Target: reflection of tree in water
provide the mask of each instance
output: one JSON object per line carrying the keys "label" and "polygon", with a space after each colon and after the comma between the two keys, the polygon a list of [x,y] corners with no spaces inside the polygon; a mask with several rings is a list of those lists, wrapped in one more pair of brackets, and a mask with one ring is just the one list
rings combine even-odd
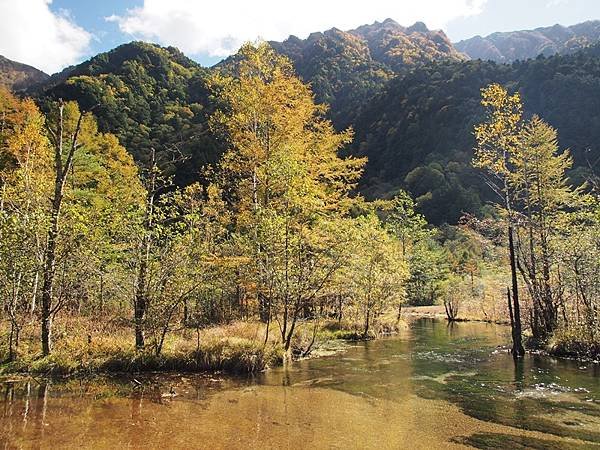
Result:
{"label": "reflection of tree in water", "polygon": [[13,401],[14,393],[14,387],[13,383],[7,383],[4,388],[4,406],[3,417],[8,417],[12,416]]}
{"label": "reflection of tree in water", "polygon": [[[425,327],[420,335],[423,341],[417,346],[419,350],[412,358],[418,386],[416,390],[419,395],[425,398],[443,399],[459,406],[464,413],[477,419],[523,429],[596,442],[600,442],[600,428],[589,430],[558,421],[555,417],[576,411],[589,417],[592,423],[599,421],[600,408],[592,402],[577,401],[575,394],[561,400],[558,396],[546,395],[544,390],[568,377],[574,386],[586,381],[591,389],[598,390],[592,386],[594,379],[591,373],[582,374],[579,379],[573,369],[573,362],[558,361],[542,355],[529,355],[516,361],[504,350],[492,355],[493,347],[485,347],[484,341],[468,341],[463,323],[439,327],[430,334]],[[558,389],[573,390],[568,386],[557,386]],[[446,340],[440,334],[440,328],[445,332]]]}
{"label": "reflection of tree in water", "polygon": [[48,383],[41,381],[38,387],[37,396],[32,406],[32,418],[34,425],[35,432],[34,434],[36,442],[43,443],[45,428],[47,408],[48,403],[49,387]]}
{"label": "reflection of tree in water", "polygon": [[456,321],[452,320],[447,322],[447,330],[450,337],[454,337],[457,335],[458,331],[458,327]]}
{"label": "reflection of tree in water", "polygon": [[0,435],[1,440],[6,447],[18,446],[15,440],[19,430],[20,432],[31,431],[35,441],[43,439],[46,419],[49,385],[45,381],[37,382],[37,388],[32,388],[33,384],[30,380],[24,383],[4,383],[3,392],[2,425]]}
{"label": "reflection of tree in water", "polygon": [[[525,364],[523,358],[512,358],[514,369],[514,389],[515,393],[523,392],[525,388]],[[527,409],[522,400],[523,397],[517,397],[517,399],[514,403],[514,419],[515,423],[527,424],[527,420],[526,413]]]}
{"label": "reflection of tree in water", "polygon": [[11,438],[13,430],[13,411],[14,407],[13,403],[14,395],[14,387],[13,383],[8,383],[4,386],[3,401],[4,399],[3,416],[4,422],[8,422],[8,427],[5,427],[2,433],[0,433],[0,436],[2,436],[2,441],[6,441]]}
{"label": "reflection of tree in water", "polygon": [[138,448],[142,445],[140,440],[144,430],[143,425],[143,405],[144,393],[141,389],[133,392],[130,398],[131,424],[129,428],[129,447]]}

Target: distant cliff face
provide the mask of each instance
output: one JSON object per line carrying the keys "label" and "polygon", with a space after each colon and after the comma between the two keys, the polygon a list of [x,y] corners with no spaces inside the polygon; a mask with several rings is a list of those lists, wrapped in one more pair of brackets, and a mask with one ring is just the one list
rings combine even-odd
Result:
{"label": "distant cliff face", "polygon": [[373,59],[388,66],[394,71],[398,71],[405,67],[446,59],[455,60],[467,59],[453,45],[442,30],[429,30],[424,23],[418,22],[410,27],[404,27],[390,19],[381,23],[377,22],[371,25],[365,25],[348,32],[363,39],[367,43]]}
{"label": "distant cliff face", "polygon": [[524,60],[536,57],[540,55],[550,56],[556,54],[567,54],[593,44],[600,40],[600,21],[590,21],[568,27],[559,25],[531,30],[508,32],[498,32],[485,37],[478,36],[459,42],[455,45],[456,49],[474,59],[490,60],[503,63],[508,63],[518,60]]}
{"label": "distant cliff face", "polygon": [[324,102],[331,105],[333,121],[340,126],[350,125],[359,107],[369,100],[391,78],[407,69],[435,61],[449,60],[456,61],[467,59],[457,51],[443,32],[430,30],[420,21],[410,27],[404,27],[390,19],[369,25],[365,25],[349,31],[343,31],[335,28],[322,32],[312,33],[306,40],[291,36],[283,42],[269,42],[275,49],[291,59],[300,77],[311,84],[319,102]]}
{"label": "distant cliff face", "polygon": [[[418,22],[410,27],[403,27],[390,18],[384,21],[361,26],[353,30],[345,31],[333,28],[324,32],[313,33],[306,39],[302,40],[293,36],[282,42],[269,42],[275,49],[285,54],[293,60],[297,67],[309,62],[323,63],[324,61],[315,61],[314,57],[346,59],[354,58],[354,65],[359,67],[363,64],[378,65],[383,68],[396,72],[406,67],[442,59],[461,60],[466,59],[465,55],[458,52],[442,30],[429,30],[424,23]],[[319,49],[328,51],[318,52]]]}
{"label": "distant cliff face", "polygon": [[13,91],[26,89],[31,86],[47,79],[49,75],[31,66],[13,61],[0,55],[0,85],[2,85]]}

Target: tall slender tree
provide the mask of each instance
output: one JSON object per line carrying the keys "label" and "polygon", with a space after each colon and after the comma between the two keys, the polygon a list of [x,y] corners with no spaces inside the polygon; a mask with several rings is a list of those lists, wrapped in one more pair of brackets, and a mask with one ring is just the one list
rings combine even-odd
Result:
{"label": "tall slender tree", "polygon": [[522,343],[522,331],[517,268],[517,253],[515,245],[515,227],[516,219],[513,206],[514,194],[510,182],[510,174],[511,156],[518,150],[521,143],[521,130],[523,125],[522,106],[519,94],[509,95],[506,89],[496,83],[482,89],[482,104],[486,109],[486,120],[475,127],[476,144],[473,165],[484,170],[486,174],[486,182],[499,197],[502,205],[505,209],[507,217],[507,231],[512,288],[507,289],[507,297],[512,329],[513,346],[512,351],[513,356],[520,357],[525,353]]}
{"label": "tall slender tree", "polygon": [[[71,171],[75,154],[80,145],[79,139],[84,113],[79,111],[78,107],[73,103],[66,105],[60,100],[57,109],[57,116],[54,123],[48,123],[47,128],[54,151],[54,191],[51,204],[50,224],[48,228],[46,248],[44,260],[42,293],[41,302],[41,334],[42,352],[45,357],[50,354],[52,347],[52,318],[56,310],[56,304],[53,297],[54,281],[56,266],[56,255],[60,226],[61,212],[66,184]],[[67,107],[67,116],[64,112]]]}
{"label": "tall slender tree", "polygon": [[560,227],[560,216],[568,210],[581,206],[582,200],[579,189],[573,190],[566,179],[566,172],[573,164],[568,152],[559,153],[556,130],[535,115],[523,128],[521,135],[521,145],[511,155],[511,169],[510,180],[520,218],[517,236],[519,250],[518,267],[533,302],[533,316],[532,331],[537,342],[544,343],[557,327],[559,308],[562,300],[560,283],[556,283],[556,269],[557,259],[556,250],[557,238],[567,230]]}

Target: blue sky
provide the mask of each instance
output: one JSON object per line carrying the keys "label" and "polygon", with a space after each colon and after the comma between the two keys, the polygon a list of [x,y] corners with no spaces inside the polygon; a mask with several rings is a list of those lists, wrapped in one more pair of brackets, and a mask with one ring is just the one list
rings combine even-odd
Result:
{"label": "blue sky", "polygon": [[477,35],[487,35],[497,31],[509,31],[530,29],[558,24],[569,26],[589,20],[600,20],[600,0],[494,0],[488,1],[480,14],[458,18],[449,22],[444,29],[455,43],[459,40]]}
{"label": "blue sky", "polygon": [[292,34],[305,38],[310,32],[336,27],[346,29],[390,17],[404,25],[409,25],[418,20],[425,22],[430,28],[443,28],[454,42],[477,34],[486,35],[496,31],[527,29],[559,23],[569,25],[588,20],[600,19],[600,0],[324,0],[297,0],[292,3],[279,0],[227,0],[219,2],[202,0],[0,0],[0,15],[2,22],[0,29],[0,55],[35,66],[50,73],[84,60],[97,53],[135,39],[177,46],[189,56],[205,65],[211,65],[236,50],[242,42],[255,39],[281,40]]}
{"label": "blue sky", "polygon": [[106,21],[106,17],[113,15],[121,15],[125,14],[127,9],[143,5],[143,1],[125,0],[53,0],[50,6],[51,10],[58,14],[62,11],[68,11],[74,22],[92,34],[94,37],[91,44],[95,52],[107,50],[129,40],[128,36],[121,33],[117,24]]}

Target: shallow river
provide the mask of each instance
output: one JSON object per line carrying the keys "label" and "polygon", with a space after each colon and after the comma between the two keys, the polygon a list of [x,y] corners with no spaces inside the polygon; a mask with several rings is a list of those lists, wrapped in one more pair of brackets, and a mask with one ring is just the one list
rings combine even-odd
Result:
{"label": "shallow river", "polygon": [[330,448],[386,448],[425,449],[448,448],[569,449],[600,448],[600,366],[528,354],[517,366],[505,351],[496,347],[509,342],[507,327],[478,323],[457,323],[450,326],[440,320],[420,319],[398,337],[352,345],[333,355],[302,361],[249,378],[193,375],[154,375],[125,379],[97,379],[93,381],[47,382],[39,381],[4,383],[0,400],[0,448]]}

